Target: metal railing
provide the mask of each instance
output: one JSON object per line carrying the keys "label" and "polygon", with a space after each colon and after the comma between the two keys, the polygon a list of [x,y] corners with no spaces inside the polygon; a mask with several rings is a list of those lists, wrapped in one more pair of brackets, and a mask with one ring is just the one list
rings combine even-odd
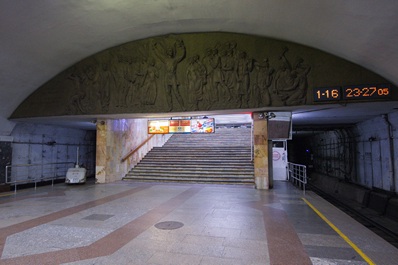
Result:
{"label": "metal railing", "polygon": [[65,179],[67,172],[68,168],[74,167],[75,163],[73,162],[57,162],[59,163],[35,164],[23,164],[9,165],[5,167],[5,180],[6,184],[14,185],[14,192],[18,191],[17,190],[17,185],[34,183],[35,190],[37,187],[37,183],[48,181],[51,181],[52,185],[54,185],[54,181],[58,179]]}
{"label": "metal railing", "polygon": [[292,182],[292,183],[300,188],[302,188],[305,195],[305,190],[307,182],[307,178],[306,167],[305,165],[296,164],[288,162],[288,180]]}

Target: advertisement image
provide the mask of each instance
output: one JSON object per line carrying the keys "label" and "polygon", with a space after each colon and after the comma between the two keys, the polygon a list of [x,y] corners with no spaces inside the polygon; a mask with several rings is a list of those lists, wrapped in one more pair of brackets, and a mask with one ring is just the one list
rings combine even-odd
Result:
{"label": "advertisement image", "polygon": [[215,125],[214,118],[207,118],[203,119],[192,119],[191,122],[191,133],[214,133],[215,131]]}

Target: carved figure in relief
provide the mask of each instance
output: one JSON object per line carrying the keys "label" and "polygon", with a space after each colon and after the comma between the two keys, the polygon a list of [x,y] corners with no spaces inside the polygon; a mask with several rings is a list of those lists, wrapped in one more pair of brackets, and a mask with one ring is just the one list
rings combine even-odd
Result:
{"label": "carved figure in relief", "polygon": [[[212,68],[211,81],[213,85],[214,97],[214,102],[218,101],[221,93],[222,87],[221,89],[223,78],[222,80],[221,64],[221,60],[218,49],[214,48],[212,54],[212,58],[211,56],[210,64]],[[229,90],[227,91],[223,91],[226,92],[229,98],[230,98]]]}
{"label": "carved figure in relief", "polygon": [[125,77],[129,83],[128,88],[128,92],[126,96],[126,106],[136,106],[140,104],[140,88],[142,84],[142,77],[141,73],[142,63],[140,62],[140,58],[135,57],[131,57],[131,58],[129,66],[129,76],[125,76]]}
{"label": "carved figure in relief", "polygon": [[112,73],[111,69],[111,65],[112,65],[110,61],[106,62],[101,63],[102,68],[100,74],[100,78],[101,88],[98,92],[101,106],[101,112],[105,112],[104,113],[108,112],[110,103],[110,93],[111,89],[115,88],[116,84],[114,73]]}
{"label": "carved figure in relief", "polygon": [[207,105],[205,109],[210,109],[212,105],[219,101],[220,95],[222,98],[221,91],[222,78],[221,67],[221,59],[218,53],[218,49],[214,49],[208,48],[205,56],[202,61],[207,73],[206,78],[205,93],[206,97],[204,100]]}
{"label": "carved figure in relief", "polygon": [[110,100],[111,104],[117,107],[121,106],[121,102],[120,89],[124,86],[123,69],[123,65],[126,60],[122,55],[123,49],[119,48],[119,49],[109,49],[109,55],[108,59],[106,63],[104,63],[103,70],[103,80],[107,79],[107,80],[104,86],[108,87],[110,95]]}
{"label": "carved figure in relief", "polygon": [[139,91],[140,79],[139,73],[140,69],[139,61],[138,63],[138,58],[131,56],[125,56],[119,55],[119,64],[118,66],[120,74],[119,80],[120,84],[120,91],[118,103],[117,107],[122,108],[128,108],[134,105],[138,105],[140,99],[138,91]]}
{"label": "carved figure in relief", "polygon": [[155,61],[153,58],[149,58],[151,59],[148,59],[142,71],[139,73],[142,77],[142,84],[140,88],[141,94],[141,103],[144,105],[154,105],[156,101],[157,95],[157,80],[159,77],[159,72],[157,68],[155,66]]}
{"label": "carved figure in relief", "polygon": [[230,51],[231,55],[234,59],[236,62],[239,58],[241,53],[241,51],[237,49],[237,42],[233,41],[229,42],[225,44],[226,45],[226,49]]}
{"label": "carved figure in relief", "polygon": [[127,96],[129,89],[130,83],[129,78],[130,80],[131,70],[129,64],[129,59],[121,54],[119,54],[118,57],[118,77],[119,75],[118,81],[119,93],[116,107],[121,108],[123,108],[127,106]]}
{"label": "carved figure in relief", "polygon": [[98,64],[94,63],[87,63],[82,66],[82,68],[74,68],[74,71],[69,75],[69,79],[73,80],[75,84],[75,89],[77,93],[71,97],[70,104],[68,111],[70,113],[78,114],[80,113],[84,114],[92,112],[95,109],[98,97],[98,91],[100,86]]}
{"label": "carved figure in relief", "polygon": [[308,83],[307,80],[307,76],[311,68],[303,64],[303,59],[299,58],[293,68],[285,55],[288,50],[289,49],[285,48],[280,58],[283,62],[282,66],[277,72],[275,78],[274,87],[274,91],[285,105],[292,105],[303,104],[305,103],[307,87]]}
{"label": "carved figure in relief", "polygon": [[213,54],[213,50],[211,48],[207,48],[205,54],[205,55],[202,60],[202,62],[206,70],[206,83],[203,89],[204,94],[203,97],[204,109],[210,109],[212,104],[212,95],[210,94],[214,94],[213,88],[212,77],[213,69],[211,63]]}
{"label": "carved figure in relief", "polygon": [[87,113],[90,106],[89,105],[88,106],[89,102],[86,97],[86,94],[82,91],[78,91],[77,94],[73,95],[70,99],[67,109],[67,113],[70,114],[83,114]]}
{"label": "carved figure in relief", "polygon": [[83,79],[82,85],[86,88],[87,94],[89,99],[95,100],[99,90],[100,85],[99,78],[99,73],[98,64],[88,64],[84,69],[86,78]]}
{"label": "carved figure in relief", "polygon": [[236,83],[235,66],[235,60],[233,56],[233,51],[231,50],[225,50],[221,58],[221,62],[222,82],[223,80],[222,85],[230,92],[227,94],[231,95],[230,100],[233,100],[232,96],[233,98],[234,92],[233,94],[234,87]]}
{"label": "carved figure in relief", "polygon": [[308,81],[307,77],[311,69],[311,67],[306,65],[304,65],[304,61],[302,58],[298,58],[293,70],[293,74],[295,75],[297,86],[296,84],[295,89],[296,91],[292,93],[285,103],[288,105],[292,105],[305,104],[306,99],[306,95],[308,87]]}
{"label": "carved figure in relief", "polygon": [[75,114],[84,113],[85,109],[84,107],[79,105],[80,102],[86,97],[86,93],[82,90],[80,86],[81,74],[80,68],[77,66],[73,66],[72,68],[67,71],[71,73],[68,73],[67,78],[73,81],[74,87],[73,91],[75,89],[76,93],[72,95],[68,103],[67,109],[66,110],[68,114]]}
{"label": "carved figure in relief", "polygon": [[203,87],[206,83],[206,69],[204,65],[200,62],[198,54],[189,59],[190,60],[189,64],[187,68],[186,74],[188,85],[188,99],[190,106],[191,110],[199,110],[199,102],[203,100]]}
{"label": "carved figure in relief", "polygon": [[266,58],[261,62],[254,62],[255,70],[256,68],[255,79],[254,77],[255,82],[253,86],[251,95],[251,99],[255,107],[268,106],[271,104],[271,100],[269,90],[270,86],[272,85],[274,69],[270,68],[268,58]]}
{"label": "carved figure in relief", "polygon": [[239,58],[236,65],[236,76],[237,84],[236,82],[237,88],[237,102],[239,107],[248,107],[249,105],[250,87],[250,73],[253,69],[253,60],[249,58],[248,57],[246,53],[247,52],[242,52],[239,54]]}
{"label": "carved figure in relief", "polygon": [[161,43],[156,41],[153,45],[153,50],[156,55],[163,63],[165,67],[165,83],[166,95],[169,111],[173,110],[173,104],[172,99],[173,93],[183,110],[185,110],[184,102],[180,94],[179,87],[179,83],[177,77],[177,67],[180,62],[185,58],[186,53],[186,49],[183,40],[175,38],[173,45],[167,45],[165,42]]}

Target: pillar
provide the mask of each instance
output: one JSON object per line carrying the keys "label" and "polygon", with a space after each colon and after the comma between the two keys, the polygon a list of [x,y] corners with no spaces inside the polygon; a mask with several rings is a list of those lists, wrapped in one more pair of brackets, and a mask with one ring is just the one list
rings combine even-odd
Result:
{"label": "pillar", "polygon": [[255,185],[256,189],[270,189],[273,187],[272,174],[272,141],[268,141],[268,121],[265,116],[263,112],[259,113],[253,113],[252,117],[253,119],[253,128],[254,150],[254,171]]}
{"label": "pillar", "polygon": [[131,143],[129,142],[135,142],[130,138],[132,134],[128,132],[129,127],[126,120],[122,119],[118,120],[97,120],[96,157],[96,183],[108,183],[120,180],[124,177],[128,170],[128,162],[121,163],[121,159],[124,154],[128,153]]}
{"label": "pillar", "polygon": [[97,132],[96,141],[96,170],[95,175],[96,179],[96,183],[104,183],[108,182],[106,178],[107,174],[106,175],[107,153],[107,137],[108,133],[106,121],[97,121],[96,128]]}

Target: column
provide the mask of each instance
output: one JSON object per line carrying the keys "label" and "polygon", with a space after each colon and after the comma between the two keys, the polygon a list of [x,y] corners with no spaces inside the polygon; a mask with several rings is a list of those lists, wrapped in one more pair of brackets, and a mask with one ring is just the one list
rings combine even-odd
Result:
{"label": "column", "polygon": [[120,180],[124,177],[128,170],[128,162],[121,163],[121,159],[124,154],[128,153],[131,144],[128,142],[134,142],[131,138],[133,134],[127,131],[131,127],[127,125],[128,121],[121,119],[119,120],[98,120],[97,125],[96,159],[96,183],[107,183]]}
{"label": "column", "polygon": [[108,182],[106,178],[107,174],[106,175],[107,161],[107,137],[108,133],[106,121],[102,120],[101,121],[97,121],[96,128],[97,132],[96,141],[96,170],[95,175],[96,179],[96,183],[106,183]]}
{"label": "column", "polygon": [[252,113],[253,123],[253,128],[254,150],[254,171],[255,185],[256,189],[270,189],[273,187],[272,174],[272,141],[268,141],[268,121],[266,117],[262,111],[258,113]]}

